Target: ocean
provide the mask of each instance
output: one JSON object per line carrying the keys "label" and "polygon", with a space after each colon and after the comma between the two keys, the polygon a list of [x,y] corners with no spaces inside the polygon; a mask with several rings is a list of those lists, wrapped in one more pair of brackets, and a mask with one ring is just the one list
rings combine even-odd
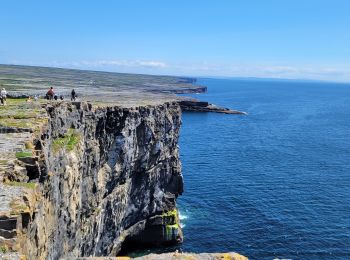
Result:
{"label": "ocean", "polygon": [[222,106],[248,112],[248,116],[207,113],[184,113],[180,141],[180,151],[186,192],[178,200],[184,235],[184,242],[180,249],[187,252],[221,252],[234,251],[247,256],[251,259],[350,259],[350,84],[297,81],[199,79],[198,84],[208,86],[208,93],[190,96]]}

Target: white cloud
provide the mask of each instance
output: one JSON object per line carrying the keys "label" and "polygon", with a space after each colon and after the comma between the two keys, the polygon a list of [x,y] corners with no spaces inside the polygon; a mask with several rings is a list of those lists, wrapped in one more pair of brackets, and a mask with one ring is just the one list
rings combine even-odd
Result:
{"label": "white cloud", "polygon": [[139,61],[138,64],[142,66],[158,67],[162,68],[166,67],[166,64],[162,62],[156,61]]}

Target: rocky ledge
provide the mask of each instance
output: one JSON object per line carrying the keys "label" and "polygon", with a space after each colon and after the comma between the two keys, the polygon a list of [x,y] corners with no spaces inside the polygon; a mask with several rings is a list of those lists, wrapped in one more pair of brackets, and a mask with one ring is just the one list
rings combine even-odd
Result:
{"label": "rocky ledge", "polygon": [[175,252],[175,253],[153,254],[152,254],[145,256],[136,258],[134,259],[143,260],[195,260],[248,260],[248,258],[239,254],[233,252],[225,253],[201,253],[197,254],[189,253],[179,253]]}
{"label": "rocky ledge", "polygon": [[178,101],[183,111],[198,112],[211,112],[229,114],[234,114],[247,115],[247,113],[242,111],[234,110],[227,108],[223,108],[207,102],[194,99],[188,99],[184,100]]}
{"label": "rocky ledge", "polygon": [[[198,254],[190,253],[181,253],[175,252],[173,253],[151,254],[144,256],[133,258],[136,260],[248,260],[248,258],[239,254],[233,252],[223,253],[202,253]],[[63,258],[60,260],[128,260],[132,258],[127,257],[81,257],[79,258]]]}

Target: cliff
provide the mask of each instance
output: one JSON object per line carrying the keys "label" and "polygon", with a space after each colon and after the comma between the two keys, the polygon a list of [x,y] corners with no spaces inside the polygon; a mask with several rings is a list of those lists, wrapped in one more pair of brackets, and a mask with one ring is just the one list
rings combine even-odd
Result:
{"label": "cliff", "polygon": [[[13,205],[3,209],[0,225],[0,242],[9,251],[16,251],[27,256],[31,259],[57,259],[62,256],[117,255],[124,243],[130,242],[150,244],[164,244],[181,242],[182,238],[176,207],[176,199],[183,191],[183,183],[178,148],[178,140],[181,121],[181,111],[177,103],[166,103],[162,105],[131,108],[110,107],[96,107],[86,102],[67,103],[61,102],[46,106],[47,112],[47,124],[43,123],[38,131],[34,129],[25,142],[30,142],[32,147],[21,152],[26,155],[8,162],[13,165],[2,174],[4,182],[0,187],[3,194],[14,188],[19,188],[11,197],[9,204],[16,202],[17,211],[13,211]],[[34,186],[27,187],[27,180]]]}
{"label": "cliff", "polygon": [[[174,93],[206,92],[206,87],[193,85],[194,79],[160,76],[138,75],[20,66],[0,66],[0,84],[6,87],[13,98],[8,98],[6,106],[0,106],[0,259],[7,259],[73,259],[92,256],[115,256],[130,245],[162,245],[175,244],[183,241],[175,199],[183,193],[183,181],[179,156],[178,140],[181,123],[181,109],[191,111],[216,112],[220,111],[207,102],[191,103],[181,103],[185,97],[178,97]],[[29,102],[24,97],[36,94],[42,97],[48,83],[60,86],[60,95],[67,96],[74,85],[79,102],[38,100]]]}

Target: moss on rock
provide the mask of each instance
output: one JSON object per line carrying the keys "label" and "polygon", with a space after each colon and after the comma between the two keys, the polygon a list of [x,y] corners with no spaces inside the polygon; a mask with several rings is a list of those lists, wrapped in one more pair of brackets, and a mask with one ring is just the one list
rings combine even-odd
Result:
{"label": "moss on rock", "polygon": [[80,140],[80,135],[73,129],[69,129],[66,135],[65,135],[54,140],[52,144],[52,148],[55,154],[56,153],[61,149],[65,149],[69,151],[72,151],[79,142]]}
{"label": "moss on rock", "polygon": [[23,158],[28,158],[33,156],[33,153],[30,151],[19,151],[21,152],[16,152],[16,155],[15,153],[16,158],[20,159]]}

